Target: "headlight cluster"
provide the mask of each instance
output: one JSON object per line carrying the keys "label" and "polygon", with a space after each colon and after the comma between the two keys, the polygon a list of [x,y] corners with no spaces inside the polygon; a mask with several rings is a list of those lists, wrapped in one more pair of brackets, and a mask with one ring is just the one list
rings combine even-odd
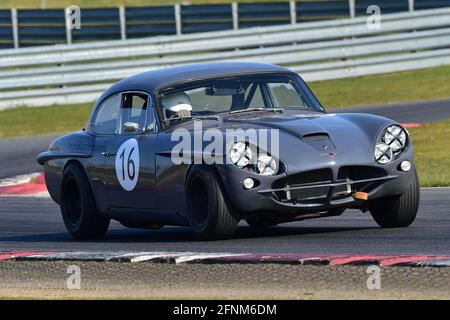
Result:
{"label": "headlight cluster", "polygon": [[392,161],[397,154],[398,154],[405,148],[407,139],[407,134],[405,130],[401,127],[397,125],[391,125],[386,128],[383,133],[381,137],[381,141],[376,144],[374,154],[376,161],[381,164],[386,164]]}
{"label": "headlight cluster", "polygon": [[228,154],[229,158],[231,162],[242,168],[246,166],[252,161],[253,157],[253,151],[247,146],[245,142],[239,141],[238,142],[234,142],[229,149]]}
{"label": "headlight cluster", "polygon": [[260,174],[265,176],[269,176],[277,174],[279,166],[277,161],[271,156],[267,154],[259,154],[254,150],[246,143],[242,141],[237,141],[230,144],[227,149],[227,155],[230,161],[241,168],[249,167],[250,168],[254,168],[256,172]]}

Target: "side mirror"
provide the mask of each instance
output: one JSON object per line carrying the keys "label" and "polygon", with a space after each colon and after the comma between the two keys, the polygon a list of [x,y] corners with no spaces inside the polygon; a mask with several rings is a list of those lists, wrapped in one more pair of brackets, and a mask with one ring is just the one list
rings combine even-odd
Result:
{"label": "side mirror", "polygon": [[131,133],[135,132],[139,130],[139,124],[132,122],[125,122],[123,125],[123,131],[127,133]]}

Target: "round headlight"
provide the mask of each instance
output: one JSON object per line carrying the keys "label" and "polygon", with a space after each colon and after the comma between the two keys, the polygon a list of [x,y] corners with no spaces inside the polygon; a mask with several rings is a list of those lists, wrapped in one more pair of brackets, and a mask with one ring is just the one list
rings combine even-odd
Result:
{"label": "round headlight", "polygon": [[407,138],[406,133],[404,129],[397,125],[393,125],[388,127],[387,127],[386,131],[383,137],[383,142],[388,145],[389,145],[393,152],[397,152],[401,150],[405,147]]}
{"label": "round headlight", "polygon": [[393,157],[393,152],[391,148],[388,144],[382,143],[376,145],[374,155],[377,162],[381,164],[386,164],[392,161]]}
{"label": "round headlight", "polygon": [[253,152],[252,152],[251,148],[248,147],[245,142],[239,141],[237,141],[230,145],[228,153],[228,157],[232,163],[233,163],[240,167],[244,167],[248,165],[253,156]]}
{"label": "round headlight", "polygon": [[270,156],[266,155],[261,155],[260,157],[259,155],[257,162],[257,166],[259,174],[267,176],[273,175],[277,173],[278,169],[278,165],[274,158]]}

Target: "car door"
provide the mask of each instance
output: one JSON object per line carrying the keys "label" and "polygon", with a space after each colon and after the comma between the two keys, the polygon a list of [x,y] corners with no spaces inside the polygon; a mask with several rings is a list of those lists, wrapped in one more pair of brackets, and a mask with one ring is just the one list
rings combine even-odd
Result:
{"label": "car door", "polygon": [[118,125],[120,114],[120,94],[114,94],[102,100],[96,108],[92,121],[90,125],[91,129],[90,133],[95,136],[95,143],[93,157],[89,159],[88,172],[92,180],[92,184],[97,203],[101,211],[105,212],[107,210],[108,198],[107,190],[105,184],[106,180],[105,159],[106,145],[117,138],[119,132]]}
{"label": "car door", "polygon": [[111,211],[117,210],[136,209],[150,211],[155,208],[155,162],[156,124],[151,100],[147,94],[140,92],[125,92],[120,95],[120,114],[118,122],[118,133],[109,139],[103,142],[104,148],[102,152],[104,160],[104,167],[103,183],[106,194],[106,206]]}

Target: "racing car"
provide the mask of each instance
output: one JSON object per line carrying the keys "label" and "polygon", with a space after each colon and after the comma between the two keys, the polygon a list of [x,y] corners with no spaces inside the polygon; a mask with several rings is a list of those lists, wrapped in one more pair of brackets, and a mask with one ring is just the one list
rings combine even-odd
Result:
{"label": "racing car", "polygon": [[260,228],[300,220],[341,215],[347,209],[351,208],[370,213],[378,225],[384,228],[406,227],[415,220],[419,203],[419,183],[413,160],[413,145],[407,130],[395,121],[375,115],[355,113],[328,113],[300,76],[289,69],[272,65],[242,62],[224,62],[179,66],[149,71],[120,81],[102,93],[96,102],[85,128],[58,138],[36,160],[44,166],[46,185],[53,200],[60,206],[64,223],[69,233],[76,239],[104,238],[112,218],[127,227],[157,229],[166,225],[189,226],[199,238],[212,240],[232,238],[240,220],[245,220],[250,227]]}

